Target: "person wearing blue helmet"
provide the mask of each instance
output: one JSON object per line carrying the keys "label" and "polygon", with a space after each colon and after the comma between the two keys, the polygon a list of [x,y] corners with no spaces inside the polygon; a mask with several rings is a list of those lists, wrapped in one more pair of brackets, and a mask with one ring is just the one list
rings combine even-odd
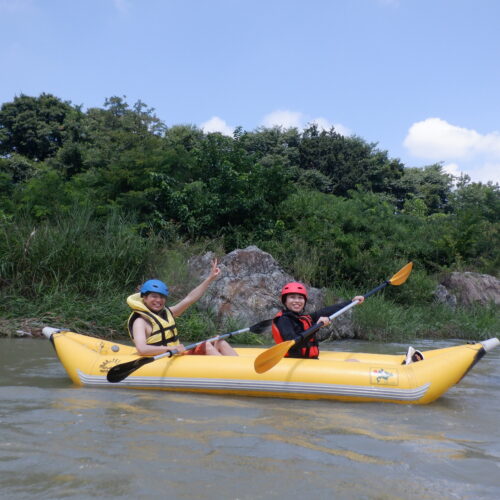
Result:
{"label": "person wearing blue helmet", "polygon": [[149,293],[158,293],[166,297],[169,295],[169,291],[167,285],[161,281],[156,279],[152,279],[145,282],[141,287],[140,292],[142,297]]}
{"label": "person wearing blue helmet", "polygon": [[218,340],[211,343],[207,342],[189,351],[185,351],[184,345],[180,343],[176,326],[175,318],[180,316],[207,291],[209,284],[220,275],[220,269],[217,265],[217,259],[211,262],[211,270],[207,278],[178,303],[170,307],[166,307],[166,302],[169,292],[167,285],[158,279],[147,280],[140,288],[140,292],[127,297],[127,303],[132,310],[127,323],[129,333],[136,347],[138,354],[142,356],[153,356],[174,350],[178,353],[217,355],[237,355],[234,349],[224,340]]}

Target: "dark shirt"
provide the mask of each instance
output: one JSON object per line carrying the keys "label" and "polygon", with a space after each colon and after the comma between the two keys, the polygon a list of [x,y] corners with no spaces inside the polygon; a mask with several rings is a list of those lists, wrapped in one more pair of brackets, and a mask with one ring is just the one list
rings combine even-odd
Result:
{"label": "dark shirt", "polygon": [[[300,335],[305,331],[304,326],[299,317],[307,314],[305,313],[301,315],[285,309],[284,314],[273,321],[279,330],[284,341],[291,340],[295,340],[296,344],[291,348],[289,352],[292,357],[296,357],[300,352],[301,348],[306,346],[311,339],[318,342],[314,333],[310,338],[305,339]],[[351,303],[351,301],[347,301],[341,303],[326,307],[308,314],[312,321],[312,325],[316,324],[320,317],[328,317],[344,307]]]}

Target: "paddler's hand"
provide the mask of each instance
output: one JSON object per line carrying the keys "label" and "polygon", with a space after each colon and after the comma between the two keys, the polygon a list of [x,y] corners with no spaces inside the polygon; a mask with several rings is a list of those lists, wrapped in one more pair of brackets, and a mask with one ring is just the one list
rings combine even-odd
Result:
{"label": "paddler's hand", "polygon": [[211,269],[209,277],[209,280],[212,281],[218,277],[221,271],[221,269],[217,266],[218,262],[217,259],[214,259],[211,263]]}
{"label": "paddler's hand", "polygon": [[324,325],[322,326],[326,326],[330,324],[330,320],[329,317],[320,317],[317,322],[318,324],[321,323]]}
{"label": "paddler's hand", "polygon": [[169,351],[174,352],[175,350],[175,354],[181,354],[185,352],[186,350],[184,345],[182,344],[180,344],[175,346],[169,347],[167,347],[166,352]]}

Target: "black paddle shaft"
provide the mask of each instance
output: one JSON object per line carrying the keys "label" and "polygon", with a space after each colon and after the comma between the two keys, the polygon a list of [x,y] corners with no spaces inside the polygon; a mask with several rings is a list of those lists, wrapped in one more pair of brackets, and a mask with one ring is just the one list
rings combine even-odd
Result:
{"label": "black paddle shaft", "polygon": [[389,284],[390,284],[390,281],[385,281],[376,287],[365,294],[364,297],[365,299],[377,292],[385,287]]}

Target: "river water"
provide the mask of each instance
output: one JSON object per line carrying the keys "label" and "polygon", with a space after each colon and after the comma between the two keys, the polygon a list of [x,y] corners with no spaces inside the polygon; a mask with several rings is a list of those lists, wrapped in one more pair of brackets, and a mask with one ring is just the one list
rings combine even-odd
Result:
{"label": "river water", "polygon": [[[500,499],[500,347],[488,353],[461,382],[436,402],[427,406],[231,397],[123,389],[76,388],[72,385],[47,340],[0,338],[0,497],[8,499],[168,498],[173,499],[293,499],[297,498],[336,499]],[[321,347],[350,351],[401,353],[407,348],[400,344],[383,344],[348,341]],[[461,342],[418,342],[416,348],[436,348]]]}

